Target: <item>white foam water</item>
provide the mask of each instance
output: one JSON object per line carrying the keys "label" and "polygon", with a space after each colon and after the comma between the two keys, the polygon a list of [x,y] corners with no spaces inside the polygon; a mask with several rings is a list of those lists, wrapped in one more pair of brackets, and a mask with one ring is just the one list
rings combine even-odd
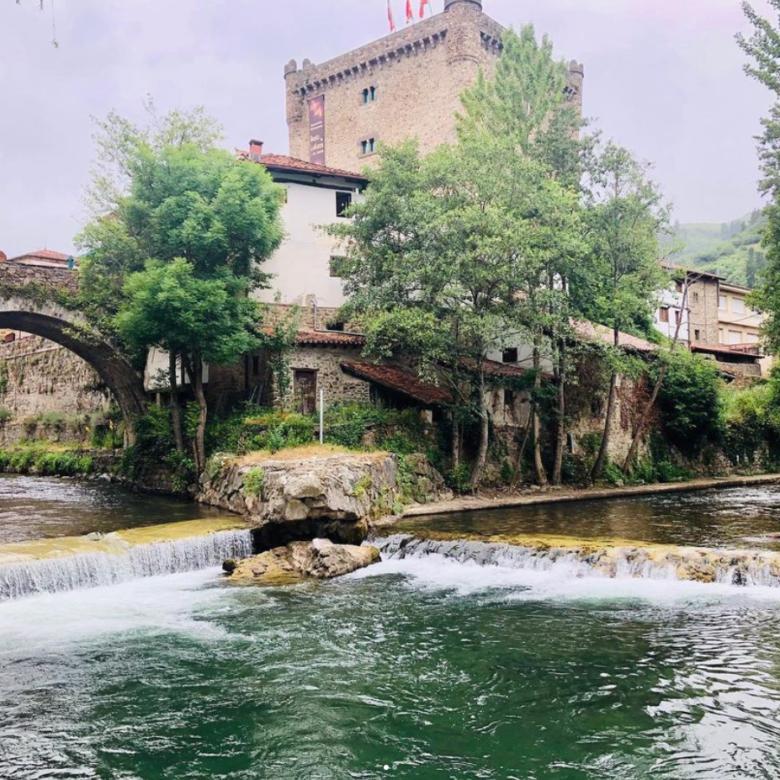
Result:
{"label": "white foam water", "polygon": [[541,549],[497,543],[461,540],[443,540],[423,539],[407,535],[395,535],[391,537],[373,540],[385,560],[425,559],[434,556],[456,563],[523,571],[527,573],[543,573],[560,582],[585,579],[608,580],[647,580],[669,582],[696,581],[695,567],[704,565],[711,567],[712,583],[726,587],[780,588],[779,559],[777,554],[763,551],[715,551],[672,549],[654,558],[651,549],[628,547],[592,551],[566,547]]}
{"label": "white foam water", "polygon": [[252,538],[249,530],[231,530],[200,536],[131,547],[122,552],[112,553],[99,552],[10,564],[0,567],[0,601],[10,600],[41,593],[55,593],[108,586],[143,578],[197,571],[220,566],[226,558],[248,558],[252,553]]}

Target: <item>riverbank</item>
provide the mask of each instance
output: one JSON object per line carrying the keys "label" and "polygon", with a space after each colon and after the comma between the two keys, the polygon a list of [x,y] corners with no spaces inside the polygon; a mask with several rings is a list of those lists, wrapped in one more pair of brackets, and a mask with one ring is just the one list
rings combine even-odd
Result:
{"label": "riverbank", "polygon": [[780,483],[780,474],[768,474],[765,475],[698,479],[679,483],[641,485],[618,488],[598,488],[571,490],[567,489],[551,489],[547,492],[538,491],[526,494],[491,497],[464,497],[423,505],[410,506],[403,511],[401,518],[425,517],[436,515],[551,504],[559,504],[586,501],[600,501],[618,498],[689,492],[712,489],[720,489],[746,487]]}

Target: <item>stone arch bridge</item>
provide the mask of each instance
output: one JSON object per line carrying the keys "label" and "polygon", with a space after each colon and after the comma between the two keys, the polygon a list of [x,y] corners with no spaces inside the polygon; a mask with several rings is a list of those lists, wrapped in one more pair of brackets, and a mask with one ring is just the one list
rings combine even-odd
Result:
{"label": "stone arch bridge", "polygon": [[134,442],[136,419],[145,411],[146,401],[142,377],[115,346],[88,324],[85,316],[71,303],[78,291],[78,276],[76,272],[62,268],[48,268],[4,262],[0,264],[0,328],[18,330],[45,338],[72,352],[89,364],[98,374],[109,389],[120,407],[126,424],[129,440]]}

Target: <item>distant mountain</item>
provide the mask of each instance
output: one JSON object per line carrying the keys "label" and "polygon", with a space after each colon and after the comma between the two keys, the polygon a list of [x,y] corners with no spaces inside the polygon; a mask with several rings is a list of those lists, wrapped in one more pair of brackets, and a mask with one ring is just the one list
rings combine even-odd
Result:
{"label": "distant mountain", "polygon": [[767,219],[763,211],[757,210],[734,222],[718,224],[696,223],[678,224],[674,226],[675,242],[685,247],[669,257],[675,263],[718,273],[732,283],[754,288],[761,280],[761,274],[766,265],[765,251],[761,243]]}

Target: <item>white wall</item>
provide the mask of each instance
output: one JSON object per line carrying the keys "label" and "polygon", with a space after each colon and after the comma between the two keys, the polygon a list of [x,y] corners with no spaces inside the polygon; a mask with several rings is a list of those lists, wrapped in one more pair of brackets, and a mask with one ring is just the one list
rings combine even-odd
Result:
{"label": "white wall", "polygon": [[330,257],[339,254],[336,241],[319,230],[318,226],[334,223],[341,219],[336,216],[336,190],[295,183],[284,183],[284,187],[288,190],[287,203],[283,206],[282,215],[286,237],[279,249],[262,267],[265,272],[273,275],[270,289],[254,292],[255,299],[268,303],[275,303],[277,292],[280,297],[279,302],[286,304],[305,303],[309,296],[315,296],[318,306],[339,308],[345,301],[341,279],[330,277]]}
{"label": "white wall", "polygon": [[[686,342],[690,341],[690,325],[688,308],[682,309],[684,294],[678,291],[674,282],[668,289],[661,292],[658,297],[658,302],[654,316],[654,322],[655,328],[668,338],[674,339],[677,331],[677,323],[675,312],[682,311],[682,322],[679,333],[679,339]],[[669,321],[664,323],[661,319],[661,308],[669,308]]]}

